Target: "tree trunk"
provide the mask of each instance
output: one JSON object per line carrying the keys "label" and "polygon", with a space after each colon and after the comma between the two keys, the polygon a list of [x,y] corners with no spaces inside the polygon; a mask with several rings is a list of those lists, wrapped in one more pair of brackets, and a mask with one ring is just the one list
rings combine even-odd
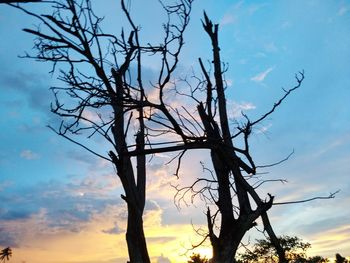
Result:
{"label": "tree trunk", "polygon": [[121,155],[121,161],[113,152],[109,152],[111,157],[116,166],[117,171],[122,183],[125,193],[122,197],[127,204],[128,212],[128,216],[126,238],[128,249],[130,263],[150,263],[150,261],[146,243],[146,240],[143,228],[143,219],[142,219],[145,203],[144,186],[137,187],[135,180],[133,168],[130,157],[125,156]]}
{"label": "tree trunk", "polygon": [[[131,157],[127,155],[128,151],[126,145],[126,140],[124,124],[125,119],[124,116],[123,93],[124,83],[122,77],[129,62],[126,58],[126,61],[119,71],[112,70],[112,73],[116,82],[116,100],[114,105],[115,115],[115,124],[112,129],[112,132],[115,140],[118,157],[111,151],[110,154],[114,163],[126,195],[121,197],[126,201],[128,210],[128,219],[126,237],[130,262],[133,263],[149,263],[150,261],[146,244],[146,240],[143,229],[143,220],[142,218],[145,205],[146,169],[145,171],[145,156],[144,154],[137,157],[137,167],[136,171],[137,181],[136,183],[134,169],[131,161]],[[142,121],[140,124],[140,132],[137,134],[136,139],[137,149],[140,150],[144,149],[144,126]]]}
{"label": "tree trunk", "polygon": [[[220,232],[218,236],[211,238],[211,240],[213,251],[212,263],[225,263],[234,262],[235,256],[239,245],[247,229],[247,223],[239,219],[235,219],[232,207],[232,197],[230,189],[230,170],[217,153],[212,151],[211,157],[218,181],[218,192],[219,198],[217,203],[221,215]],[[211,233],[214,235],[212,230]]]}
{"label": "tree trunk", "polygon": [[231,263],[235,262],[235,259],[238,248],[243,237],[246,232],[246,224],[243,222],[239,224],[237,219],[232,225],[230,230],[229,228],[226,232],[222,232],[218,238],[214,239],[214,243],[212,243],[213,253],[212,263]]}
{"label": "tree trunk", "polygon": [[128,222],[126,235],[126,239],[128,247],[129,259],[130,257],[130,263],[149,263],[150,261],[146,244],[146,241],[143,229],[142,213],[136,209],[131,205],[128,205]]}

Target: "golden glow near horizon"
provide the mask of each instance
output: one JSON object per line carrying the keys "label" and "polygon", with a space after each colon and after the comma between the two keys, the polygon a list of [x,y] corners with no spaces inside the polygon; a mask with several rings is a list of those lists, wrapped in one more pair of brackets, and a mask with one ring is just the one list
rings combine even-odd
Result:
{"label": "golden glow near horizon", "polygon": [[[106,205],[103,211],[89,212],[89,219],[75,222],[63,222],[75,227],[69,229],[55,224],[54,220],[50,217],[48,208],[43,208],[37,213],[28,218],[3,221],[1,227],[14,234],[18,243],[18,248],[14,247],[11,262],[16,263],[111,263],[125,263],[128,257],[125,238],[126,220],[126,208],[124,202],[116,200],[116,205]],[[150,257],[153,263],[186,263],[192,253],[198,253],[211,259],[211,248],[208,243],[194,250],[189,250],[193,244],[198,244],[202,237],[196,235],[194,228],[206,229],[205,225],[190,225],[192,216],[197,213],[204,223],[205,217],[202,205],[197,203],[197,210],[194,205],[176,212],[173,202],[174,191],[169,185],[169,180],[174,184],[178,183],[174,177],[169,177],[172,169],[164,165],[154,170],[148,181],[148,205],[144,217],[144,225]],[[339,252],[344,256],[349,256],[342,251],[349,251],[350,224],[345,224],[302,238],[313,244],[308,255],[320,255],[330,257]],[[66,189],[66,194],[86,200],[90,200],[89,195],[94,194],[98,198],[102,198],[106,193],[102,190],[92,189],[77,187],[86,184],[78,181],[73,183],[71,189]],[[187,174],[186,180],[191,181],[197,172],[193,164],[194,160],[198,164],[197,155],[183,163],[184,170],[193,172],[193,174]],[[273,223],[277,225],[281,222],[286,222],[286,216],[277,212],[276,216],[271,216]],[[110,180],[106,192],[118,188],[114,176],[104,176]],[[185,223],[176,223],[177,220],[170,220],[175,223],[164,223],[169,221],[169,216],[186,218]],[[303,212],[299,210],[299,214],[294,213],[287,218],[293,224]],[[88,185],[94,185],[99,178],[91,175],[88,179]],[[316,212],[312,209],[306,209],[304,218],[309,218]],[[85,205],[75,206],[76,212],[88,209]],[[288,200],[301,198],[292,194],[283,198]],[[163,207],[153,200],[160,200],[167,205]],[[169,205],[174,213],[164,212]],[[121,199],[115,195],[114,199]],[[193,224],[199,224],[196,220]],[[250,241],[254,243],[254,237]],[[330,202],[325,205],[332,205]]]}
{"label": "golden glow near horizon", "polygon": [[[121,262],[125,263],[127,258],[127,250],[124,231],[114,235],[105,232],[115,226],[112,214],[121,212],[121,208],[116,206],[110,206],[100,214],[93,215],[90,221],[81,227],[79,232],[71,232],[60,229],[58,230],[47,231],[47,226],[42,219],[45,217],[45,211],[29,219],[18,222],[9,223],[6,227],[22,233],[20,248],[13,248],[13,257],[10,262],[19,263],[25,262],[28,263],[76,263]],[[177,263],[186,262],[189,257],[193,252],[198,253],[209,258],[211,257],[211,250],[210,246],[204,246],[192,251],[188,250],[192,245],[197,243],[202,239],[194,233],[192,224],[184,224],[162,225],[162,209],[157,209],[148,212],[145,216],[145,231],[148,242],[149,253],[154,263],[161,262],[168,262]],[[349,232],[350,226],[348,225],[340,228],[328,231],[315,237],[312,243],[312,248],[308,254],[313,255],[324,255],[323,252],[332,251],[328,256],[332,256],[342,248],[340,244],[347,245],[343,242],[348,239],[347,233]],[[120,222],[119,227],[123,228],[124,222]],[[201,227],[205,229],[205,226],[195,226],[196,228]]]}
{"label": "golden glow near horizon", "polygon": [[[124,233],[112,234],[108,234],[105,230],[112,228],[115,223],[111,218],[111,213],[118,213],[119,207],[108,207],[106,211],[99,215],[94,215],[91,220],[84,225],[78,233],[71,232],[63,230],[51,231],[42,231],[48,227],[37,219],[43,216],[42,214],[30,219],[6,225],[7,229],[12,229],[23,233],[19,248],[13,248],[13,256],[10,262],[43,263],[55,263],[82,262],[86,263],[109,262],[121,262],[125,263],[127,258],[127,250]],[[161,225],[161,210],[155,210],[146,214],[145,219],[145,231],[148,242],[149,253],[154,263],[158,262],[162,258],[166,258],[173,262],[185,262],[193,252],[199,253],[207,258],[211,258],[211,251],[210,247],[202,247],[191,251],[187,250],[194,244],[198,243],[201,237],[195,235],[192,225],[184,225],[180,224],[170,225]]]}

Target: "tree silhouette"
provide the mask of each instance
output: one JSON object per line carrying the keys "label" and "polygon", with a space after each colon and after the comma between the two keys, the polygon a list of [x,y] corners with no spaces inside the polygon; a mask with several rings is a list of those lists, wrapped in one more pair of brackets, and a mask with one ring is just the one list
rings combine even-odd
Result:
{"label": "tree silhouette", "polygon": [[[299,238],[295,236],[294,237],[288,236],[279,237],[279,241],[286,254],[287,262],[293,263],[325,263],[329,262],[329,260],[320,256],[307,257],[306,251],[312,246],[308,243],[304,242]],[[245,263],[259,263],[257,262],[266,263],[276,263],[280,261],[277,254],[275,248],[270,239],[259,239],[254,245],[252,249],[247,248],[245,253],[240,254],[240,262]]]}
{"label": "tree silhouette", "polygon": [[[135,24],[129,11],[122,0],[121,7],[130,29],[127,34],[122,28],[120,36],[103,32],[100,26],[102,19],[93,12],[91,0],[42,1],[53,9],[52,14],[39,14],[17,4],[10,5],[37,19],[42,24],[35,28],[27,28],[23,30],[37,37],[34,46],[37,54],[25,56],[53,64],[52,72],[59,72],[59,79],[63,85],[51,88],[55,97],[51,111],[61,118],[59,127],[51,127],[57,134],[76,144],[95,155],[112,163],[116,169],[125,193],[122,197],[126,203],[128,210],[127,240],[130,262],[150,262],[142,222],[146,198],[146,156],[158,153],[178,152],[176,173],[178,177],[182,159],[188,150],[204,149],[211,153],[212,179],[200,178],[188,187],[177,187],[176,200],[184,200],[185,195],[200,196],[207,202],[208,208],[206,214],[208,230],[199,246],[208,238],[213,248],[213,262],[234,262],[237,250],[246,232],[256,225],[255,221],[261,217],[266,232],[277,253],[280,262],[287,262],[286,249],[273,231],[267,212],[275,203],[271,193],[261,198],[256,189],[266,181],[254,185],[250,179],[255,177],[260,166],[256,165],[251,154],[249,142],[253,129],[273,113],[291,93],[300,87],[304,79],[303,70],[296,75],[296,84],[285,91],[270,109],[253,121],[243,112],[244,121],[230,123],[227,111],[224,74],[226,69],[221,59],[218,35],[219,26],[213,23],[204,12],[203,28],[212,44],[212,75],[200,58],[198,62],[200,75],[192,76],[194,80],[175,81],[175,74],[184,42],[184,33],[189,22],[192,0],[179,0],[171,5],[161,4],[168,20],[163,26],[163,38],[161,44],[152,44],[150,40],[142,40],[139,36],[140,27]],[[143,58],[151,54],[158,66],[157,76],[151,81],[144,81]],[[110,145],[108,157],[97,151],[90,142],[83,140],[83,136],[90,139],[98,136]],[[190,99],[193,103],[188,107],[180,103],[173,104],[174,96]],[[334,198],[333,192],[330,196],[317,198]],[[184,85],[188,87],[187,92],[183,92]],[[242,149],[235,145],[243,145]]]}
{"label": "tree silhouette", "polygon": [[6,260],[9,261],[9,259],[12,255],[12,249],[9,247],[7,247],[3,249],[0,252],[0,262],[5,262]]}
{"label": "tree silhouette", "polygon": [[349,262],[346,258],[342,256],[338,253],[336,253],[335,258],[335,263],[347,263]]}
{"label": "tree silhouette", "polygon": [[325,258],[321,256],[312,256],[314,257],[310,257],[304,262],[307,263],[326,263],[330,262],[328,258]]}
{"label": "tree silhouette", "polygon": [[[270,239],[259,239],[254,245],[253,250],[247,250],[244,254],[240,255],[243,262],[278,262],[278,256],[274,247]],[[306,258],[306,250],[312,246],[308,243],[305,243],[297,237],[283,236],[278,239],[281,245],[285,252],[288,262],[298,262]]]}
{"label": "tree silhouette", "polygon": [[[220,56],[220,50],[218,37],[219,25],[213,23],[204,12],[203,27],[211,42],[212,48],[212,59],[213,77],[206,69],[200,58],[199,63],[203,77],[195,88],[190,89],[191,93],[186,94],[196,102],[196,110],[186,109],[187,116],[179,114],[179,118],[188,121],[192,119],[191,127],[197,127],[197,130],[190,130],[189,134],[200,134],[194,137],[189,136],[183,136],[183,150],[179,158],[179,166],[184,153],[190,148],[205,148],[209,149],[212,163],[213,171],[203,165],[203,169],[210,172],[211,178],[200,178],[188,187],[175,187],[178,191],[176,198],[181,203],[189,193],[192,202],[197,195],[208,204],[207,215],[208,232],[197,246],[201,245],[206,239],[210,240],[213,250],[212,262],[234,262],[237,250],[245,234],[256,225],[256,220],[260,217],[263,223],[264,229],[279,258],[279,262],[287,262],[286,249],[274,232],[268,216],[267,211],[274,205],[304,202],[316,199],[333,198],[336,192],[324,197],[316,197],[303,200],[280,203],[274,202],[274,196],[268,194],[264,199],[258,194],[257,188],[268,181],[262,181],[255,184],[251,179],[255,177],[259,168],[270,167],[281,163],[289,158],[289,157],[273,164],[261,166],[256,165],[251,154],[249,142],[253,129],[260,124],[278,108],[292,92],[300,87],[304,79],[304,71],[299,72],[296,76],[296,86],[286,89],[280,99],[274,103],[270,109],[255,120],[251,120],[245,113],[241,113],[245,120],[242,124],[236,121],[236,125],[230,125],[227,110],[227,102],[225,92],[227,87],[225,81],[224,74],[226,70]],[[197,99],[196,91],[204,93],[204,99],[201,101]],[[190,129],[188,124],[178,135],[184,134]],[[199,118],[192,116],[192,112],[198,113]],[[243,144],[243,148],[236,147]],[[200,118],[201,124],[196,120]],[[236,142],[241,139],[241,144]]]}
{"label": "tree silhouette", "polygon": [[186,262],[189,263],[209,263],[209,260],[205,257],[203,258],[199,255],[201,254],[192,254],[189,261]]}
{"label": "tree silhouette", "polygon": [[[145,108],[155,108],[167,116],[171,117],[165,104],[161,97],[159,105],[152,103],[148,100],[142,76],[142,57],[145,53],[152,54],[159,53],[162,57],[162,67],[159,74],[158,85],[161,91],[170,81],[170,77],[176,67],[181,49],[183,45],[183,33],[188,24],[192,0],[181,0],[173,5],[161,4],[168,20],[164,25],[164,43],[158,46],[148,44],[142,45],[139,39],[139,28],[135,25],[123,0],[121,2],[121,7],[131,29],[127,35],[122,28],[120,36],[104,33],[100,27],[102,19],[95,14],[90,0],[77,1],[71,0],[42,1],[52,9],[52,14],[38,14],[19,4],[20,1],[13,1],[17,4],[8,4],[39,20],[40,26],[33,29],[27,27],[24,31],[36,36],[34,49],[38,52],[33,55],[27,54],[26,57],[53,63],[52,74],[59,67],[59,79],[63,85],[50,88],[56,98],[51,108],[53,113],[60,117],[62,121],[58,127],[49,127],[57,134],[78,145],[96,156],[112,163],[116,169],[125,193],[122,197],[125,201],[128,209],[128,213],[126,239],[128,247],[130,262],[150,262],[143,227],[143,215],[145,204],[146,171],[145,140],[149,138],[149,129],[145,124]],[[82,141],[82,136],[92,139],[99,137],[109,144],[111,148],[107,156],[98,152],[95,148],[91,147],[92,142]],[[138,151],[134,158],[129,151]]]}

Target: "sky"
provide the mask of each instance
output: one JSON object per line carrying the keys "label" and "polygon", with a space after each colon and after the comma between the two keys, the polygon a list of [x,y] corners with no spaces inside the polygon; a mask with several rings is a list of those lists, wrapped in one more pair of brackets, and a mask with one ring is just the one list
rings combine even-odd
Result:
{"label": "sky", "polygon": [[[261,179],[287,179],[287,183],[266,184],[258,191],[274,194],[276,202],[292,201],[321,196],[340,190],[334,199],[274,207],[268,212],[277,235],[295,235],[312,244],[309,255],[333,257],[336,252],[350,257],[350,182],[349,178],[350,162],[350,1],[311,0],[259,1],[198,0],[194,2],[189,28],[185,34],[185,45],[177,72],[179,76],[198,68],[197,57],[210,60],[211,47],[200,21],[204,9],[213,21],[220,24],[219,35],[222,59],[230,66],[225,75],[228,85],[226,92],[229,114],[234,119],[240,120],[242,110],[253,119],[270,109],[274,102],[283,95],[283,88],[292,87],[296,82],[294,76],[299,70],[305,70],[305,79],[300,89],[293,93],[278,110],[253,131],[251,149],[257,164],[268,164],[282,159],[295,150],[290,159],[282,164],[268,169]],[[2,4],[0,8],[0,128],[0,247],[12,246],[14,255],[10,262],[19,263],[69,263],[126,262],[127,250],[125,245],[126,207],[120,196],[122,192],[121,185],[110,163],[96,157],[56,135],[46,126],[58,121],[49,111],[52,97],[48,89],[58,81],[49,73],[50,65],[18,57],[26,52],[32,52],[33,37],[20,30],[38,23],[16,10]],[[200,162],[208,160],[206,152],[198,151],[184,158],[179,179],[173,176],[175,166],[167,165],[170,155],[158,155],[148,164],[147,201],[144,219],[145,229],[152,262],[165,263],[185,262],[191,253],[188,249],[201,239],[195,233],[194,228],[205,228],[205,204],[196,199],[194,205],[176,207],[173,200],[174,190],[171,185],[187,185],[196,178],[203,175]],[[135,1],[129,6],[137,24],[142,25],[141,36],[145,44],[160,39],[162,18],[158,1]],[[93,1],[97,14],[107,17],[103,28],[107,32],[120,32],[123,19],[117,0]],[[151,57],[143,64],[150,78],[157,69]],[[206,245],[195,251],[210,257],[210,245]],[[245,241],[262,237],[250,230],[245,237]],[[37,4],[29,4],[30,8],[42,12],[49,11]],[[107,153],[108,147],[97,140],[103,154]]]}

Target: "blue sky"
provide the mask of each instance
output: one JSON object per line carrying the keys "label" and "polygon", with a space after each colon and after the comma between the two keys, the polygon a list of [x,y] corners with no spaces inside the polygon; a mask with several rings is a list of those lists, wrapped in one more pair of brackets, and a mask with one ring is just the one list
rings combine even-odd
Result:
{"label": "blue sky", "polygon": [[[268,110],[283,93],[282,89],[295,85],[294,73],[305,69],[305,80],[301,88],[291,95],[281,107],[254,132],[252,150],[257,164],[271,163],[285,157],[294,149],[294,156],[280,166],[269,169],[266,178],[271,179],[281,178],[289,180],[287,184],[270,184],[260,190],[264,193],[270,192],[276,196],[276,201],[296,200],[323,195],[341,189],[335,199],[295,205],[273,207],[270,213],[278,234],[298,235],[313,245],[312,253],[331,257],[337,252],[350,257],[350,213],[347,208],[350,202],[349,164],[350,156],[350,1],[219,1],[203,0],[194,3],[190,25],[185,36],[185,45],[177,73],[181,76],[198,67],[197,58],[210,59],[211,46],[201,26],[202,11],[206,10],[210,18],[220,24],[220,42],[222,58],[230,66],[226,74],[228,103],[231,116],[238,118],[242,109],[253,119]],[[45,126],[57,123],[57,118],[49,113],[49,106],[52,98],[48,88],[57,81],[48,73],[50,65],[17,57],[32,49],[33,38],[20,29],[36,23],[21,13],[6,6],[0,6],[0,105],[1,109],[0,160],[0,246],[12,245],[15,249],[13,262],[37,262],[57,254],[61,262],[100,262],[121,261],[126,256],[123,239],[125,208],[120,197],[120,184],[111,166],[59,137]],[[186,246],[197,238],[188,236],[192,223],[199,226],[204,224],[203,204],[177,210],[173,203],[169,182],[184,184],[201,175],[200,161],[208,158],[201,151],[188,156],[183,165],[183,171],[192,171],[191,175],[178,181],[173,176],[173,166],[164,166],[167,156],[159,156],[149,165],[148,198],[145,220],[152,258],[156,262],[183,262],[186,258],[180,256]],[[146,4],[139,1],[133,1],[131,7],[137,23],[141,25],[144,42],[155,42],[159,39],[162,16],[157,13],[160,8],[156,0]],[[98,14],[106,16],[105,31],[118,33],[123,22],[117,1],[105,0],[95,2]],[[144,64],[149,78],[156,69],[150,57]],[[102,154],[107,152],[106,145],[100,145]],[[41,6],[33,4],[28,6],[41,10]],[[247,237],[255,238],[257,234],[249,233]],[[97,246],[94,240],[101,240]],[[209,253],[206,248],[201,253]]]}

